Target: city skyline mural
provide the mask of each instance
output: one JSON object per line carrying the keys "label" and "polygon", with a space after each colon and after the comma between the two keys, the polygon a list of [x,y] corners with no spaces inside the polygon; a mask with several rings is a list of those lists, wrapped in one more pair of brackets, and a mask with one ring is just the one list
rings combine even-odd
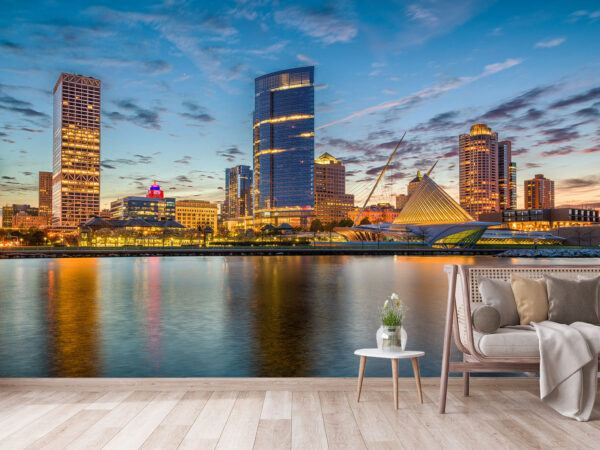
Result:
{"label": "city skyline mural", "polygon": [[590,44],[600,38],[600,8],[593,2],[531,4],[526,10],[517,2],[390,2],[373,6],[364,2],[310,3],[244,1],[216,4],[172,1],[127,3],[105,2],[84,6],[68,2],[35,2],[37,6],[9,1],[5,6],[0,35],[0,204],[37,204],[38,171],[52,171],[53,89],[62,72],[100,79],[102,83],[101,172],[100,206],[106,209],[116,198],[144,194],[155,179],[170,198],[224,201],[225,169],[240,164],[253,166],[253,114],[255,102],[255,77],[296,67],[314,66],[314,157],[328,152],[346,165],[346,191],[362,203],[404,130],[408,133],[372,202],[393,200],[392,195],[403,193],[418,170],[426,171],[438,160],[433,177],[454,199],[459,199],[459,134],[468,134],[472,124],[484,123],[512,144],[512,159],[517,165],[517,206],[524,209],[523,183],[540,173],[555,182],[555,204],[600,206],[600,126],[600,61]]}

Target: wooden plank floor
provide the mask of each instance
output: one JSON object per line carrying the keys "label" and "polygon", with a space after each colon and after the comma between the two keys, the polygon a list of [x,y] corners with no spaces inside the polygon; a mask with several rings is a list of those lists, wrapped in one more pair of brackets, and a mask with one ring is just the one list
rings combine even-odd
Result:
{"label": "wooden plank floor", "polygon": [[538,397],[537,379],[517,378],[472,378],[471,397],[463,397],[459,379],[451,379],[446,415],[437,415],[439,379],[423,378],[424,405],[419,405],[413,378],[399,380],[399,409],[395,412],[390,379],[365,379],[360,403],[355,402],[355,379],[282,379],[0,379],[0,449],[89,449],[100,448],[123,449],[173,449],[177,448],[210,449],[298,449],[505,448],[596,448],[600,439],[600,410],[597,405],[591,422],[581,423],[564,418],[545,406]]}

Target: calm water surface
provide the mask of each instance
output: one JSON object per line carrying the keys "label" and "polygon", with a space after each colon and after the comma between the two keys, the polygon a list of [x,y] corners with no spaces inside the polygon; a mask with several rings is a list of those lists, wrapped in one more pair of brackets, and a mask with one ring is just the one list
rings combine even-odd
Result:
{"label": "calm water surface", "polygon": [[[222,257],[202,257],[97,258],[0,260],[0,377],[157,377],[356,376],[358,362],[353,349],[376,346],[375,333],[378,326],[377,307],[393,292],[397,292],[407,307],[405,325],[409,336],[407,348],[425,350],[426,356],[420,360],[423,376],[439,376],[447,287],[443,264],[500,261],[496,258],[477,257],[326,256]],[[367,364],[366,376],[390,376],[389,361],[371,359]],[[412,376],[410,362],[400,363],[400,376]],[[507,263],[527,263],[531,260],[503,260]]]}

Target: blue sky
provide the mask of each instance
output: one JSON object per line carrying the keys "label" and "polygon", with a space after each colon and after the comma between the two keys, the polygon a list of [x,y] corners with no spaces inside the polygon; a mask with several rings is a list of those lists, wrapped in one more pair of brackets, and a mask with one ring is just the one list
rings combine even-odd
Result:
{"label": "blue sky", "polygon": [[251,122],[255,76],[300,65],[315,65],[316,156],[326,151],[346,162],[348,174],[347,191],[363,199],[402,131],[408,131],[402,148],[375,200],[386,200],[392,194],[404,192],[417,169],[425,170],[437,159],[434,179],[458,197],[458,135],[480,120],[486,123],[504,139],[511,139],[518,168],[519,207],[522,207],[522,181],[538,172],[556,180],[558,204],[600,203],[600,5],[597,1],[552,2],[486,1],[287,2],[266,0],[227,2],[146,1],[136,2],[28,2],[5,0],[0,18],[0,204],[26,202],[37,204],[37,171],[51,169],[52,135],[52,90],[60,72],[78,73],[102,79],[102,164],[101,195],[104,208],[116,197],[143,193],[154,178],[170,196],[222,200],[225,167],[251,163]]}

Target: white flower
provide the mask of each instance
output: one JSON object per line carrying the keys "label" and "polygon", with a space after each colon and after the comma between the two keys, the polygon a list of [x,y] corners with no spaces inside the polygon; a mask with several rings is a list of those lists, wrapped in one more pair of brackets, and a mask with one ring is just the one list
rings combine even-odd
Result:
{"label": "white flower", "polygon": [[386,300],[384,303],[383,309],[387,309],[389,306],[389,300]]}
{"label": "white flower", "polygon": [[395,293],[392,293],[390,297],[391,300],[398,300],[399,296]]}

